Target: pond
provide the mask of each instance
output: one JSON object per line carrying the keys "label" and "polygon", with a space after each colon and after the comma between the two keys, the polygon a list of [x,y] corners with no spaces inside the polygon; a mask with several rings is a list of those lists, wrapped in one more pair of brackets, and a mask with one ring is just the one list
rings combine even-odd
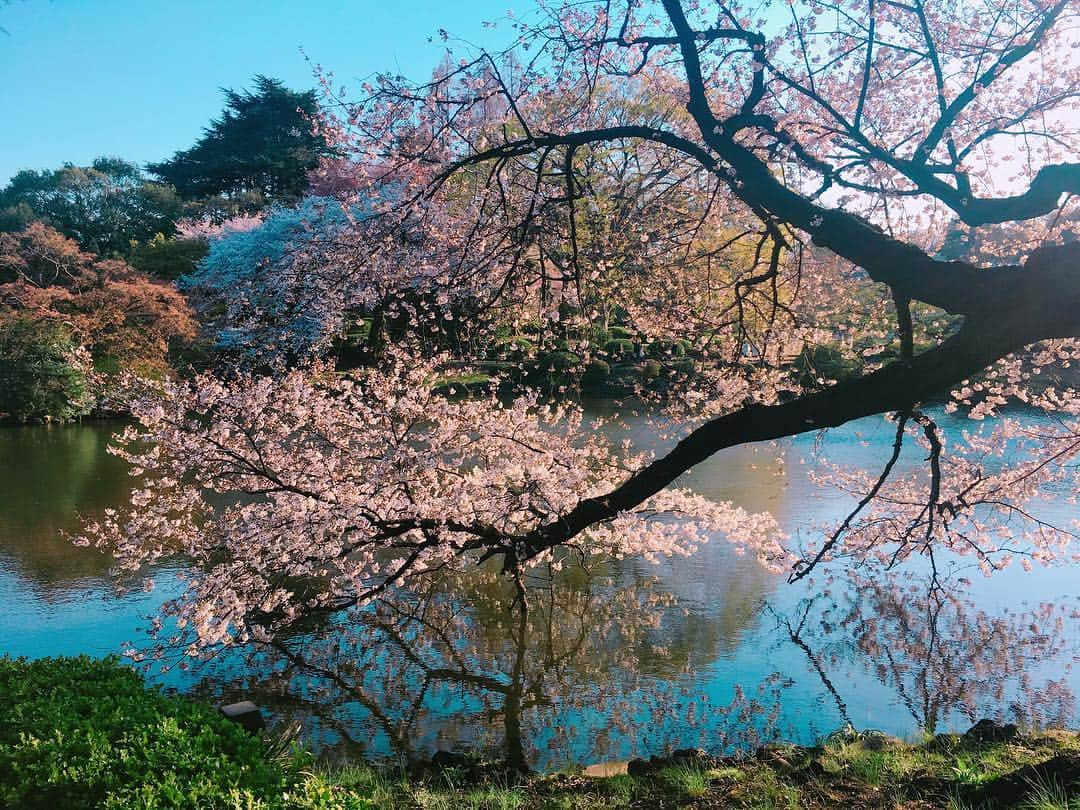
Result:
{"label": "pond", "polygon": [[[1006,570],[988,579],[977,576],[961,597],[930,605],[919,572],[907,578],[814,577],[792,585],[717,538],[692,556],[651,563],[631,559],[583,567],[569,558],[564,569],[529,578],[528,612],[519,610],[509,583],[485,569],[446,577],[422,593],[398,592],[339,632],[301,627],[276,650],[228,654],[184,669],[165,659],[147,669],[152,680],[215,700],[253,698],[280,724],[301,722],[306,738],[329,755],[424,758],[439,750],[479,750],[543,770],[654,755],[694,746],[717,752],[749,747],[774,738],[809,743],[847,723],[911,738],[924,731],[962,730],[983,716],[1035,725],[1070,725],[1077,709],[1080,590],[1070,569]],[[123,463],[105,452],[116,423],[0,429],[0,653],[28,656],[118,653],[124,643],[146,644],[146,620],[161,600],[178,591],[179,566],[156,570],[157,591],[115,594],[106,555],[73,546],[63,534],[125,500],[131,484]],[[707,496],[774,513],[788,531],[811,532],[851,507],[851,498],[814,484],[808,472],[819,457],[878,470],[888,454],[894,426],[872,417],[822,435],[808,434],[777,446],[736,448],[719,454],[686,475],[685,483]],[[1049,518],[1073,520],[1069,505],[1057,500],[1041,505]],[[646,421],[632,417],[624,429],[647,443]],[[936,415],[942,426],[958,428],[959,417]],[[914,450],[901,463],[919,463]]]}

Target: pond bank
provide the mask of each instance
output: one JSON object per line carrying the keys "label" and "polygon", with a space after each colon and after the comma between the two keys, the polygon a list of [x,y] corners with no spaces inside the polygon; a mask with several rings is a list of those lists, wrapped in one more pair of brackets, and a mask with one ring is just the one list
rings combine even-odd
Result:
{"label": "pond bank", "polygon": [[0,806],[25,808],[170,807],[336,810],[419,808],[426,810],[592,810],[622,808],[744,807],[749,808],[917,808],[1020,807],[1071,810],[1080,794],[1080,734],[1066,730],[1029,733],[983,720],[964,735],[939,735],[913,745],[880,733],[847,729],[810,748],[774,743],[744,757],[715,757],[693,750],[571,773],[532,777],[466,755],[438,752],[429,764],[410,767],[363,763],[319,763],[286,733],[247,734],[205,702],[165,695],[115,659],[74,657],[36,660],[0,658],[0,686],[12,705],[0,719]]}
{"label": "pond bank", "polygon": [[893,808],[1030,808],[1034,810],[1072,810],[1080,805],[1080,734],[1070,731],[1047,731],[1025,734],[983,722],[964,735],[941,735],[913,744],[873,732],[860,734],[852,729],[813,747],[777,744],[761,748],[751,756],[718,758],[696,751],[681,751],[674,755],[540,777],[517,776],[462,758],[458,764],[411,775],[366,765],[352,765],[318,772],[318,780],[347,807],[357,792],[381,808],[516,808],[522,810],[595,810],[621,808]]}

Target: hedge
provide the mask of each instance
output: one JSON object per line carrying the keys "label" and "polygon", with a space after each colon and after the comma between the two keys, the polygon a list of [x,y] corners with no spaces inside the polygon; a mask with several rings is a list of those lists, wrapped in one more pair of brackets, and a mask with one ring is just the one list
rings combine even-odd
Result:
{"label": "hedge", "polygon": [[297,752],[283,760],[270,757],[267,743],[224,718],[210,705],[164,694],[159,688],[146,686],[139,674],[114,658],[94,659],[88,657],[17,659],[0,656],[0,690],[5,708],[0,714],[0,807],[78,810],[82,808],[247,808],[298,806],[288,799],[290,791],[305,793],[299,771],[311,761]]}

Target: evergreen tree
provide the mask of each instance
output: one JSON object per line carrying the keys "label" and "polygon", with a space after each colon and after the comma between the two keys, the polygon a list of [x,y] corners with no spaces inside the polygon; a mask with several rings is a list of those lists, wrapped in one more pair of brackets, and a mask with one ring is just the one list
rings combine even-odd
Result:
{"label": "evergreen tree", "polygon": [[213,120],[203,136],[193,147],[176,153],[171,159],[150,165],[148,170],[172,186],[186,199],[256,195],[268,201],[296,200],[308,185],[307,174],[317,163],[319,157],[331,153],[325,140],[312,132],[311,119],[318,109],[314,91],[293,92],[277,80],[260,75],[255,77],[255,91],[225,90],[225,108],[220,118]]}

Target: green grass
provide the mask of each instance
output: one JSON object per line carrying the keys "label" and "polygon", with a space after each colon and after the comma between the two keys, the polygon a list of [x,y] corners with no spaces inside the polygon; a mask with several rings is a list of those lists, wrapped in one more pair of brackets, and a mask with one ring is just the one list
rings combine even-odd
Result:
{"label": "green grass", "polygon": [[1080,756],[1080,735],[1070,732],[1047,732],[1018,737],[1008,742],[978,743],[957,736],[928,739],[914,745],[876,735],[850,736],[810,748],[771,746],[754,758],[677,760],[649,771],[599,778],[573,773],[521,777],[476,760],[476,767],[406,772],[401,766],[317,763],[285,733],[279,740],[249,736],[206,705],[145,687],[137,674],[115,660],[53,659],[31,662],[0,658],[0,692],[8,702],[0,717],[0,808],[237,808],[241,810],[405,810],[628,810],[635,808],[727,807],[772,810],[805,807],[949,807],[958,810],[979,806],[980,797],[994,794],[996,780],[1007,776],[1021,788],[1017,806],[1029,810],[1080,810],[1080,785],[1067,785],[1049,774],[1025,786],[1014,774],[1058,756]]}
{"label": "green grass", "polygon": [[987,768],[976,758],[957,757],[955,764],[951,767],[957,783],[964,785],[980,785],[992,780],[995,774]]}
{"label": "green grass", "polygon": [[1032,790],[1027,800],[1021,806],[1021,810],[1080,810],[1080,789],[1075,785],[1072,790],[1067,789],[1057,781],[1047,781],[1032,783]]}
{"label": "green grass", "polygon": [[434,387],[441,390],[445,390],[454,387],[460,387],[481,386],[490,383],[492,379],[490,375],[478,372],[476,373],[465,373],[457,375],[442,377],[435,382]]}
{"label": "green grass", "polygon": [[416,806],[425,810],[518,810],[525,807],[526,795],[522,790],[511,788],[503,788],[492,786],[487,786],[474,789],[449,792],[440,791],[423,787],[411,792],[411,798],[416,802]]}
{"label": "green grass", "polygon": [[709,790],[710,780],[705,769],[695,764],[680,764],[662,769],[659,774],[659,778],[672,793],[690,798],[697,798],[703,796]]}

